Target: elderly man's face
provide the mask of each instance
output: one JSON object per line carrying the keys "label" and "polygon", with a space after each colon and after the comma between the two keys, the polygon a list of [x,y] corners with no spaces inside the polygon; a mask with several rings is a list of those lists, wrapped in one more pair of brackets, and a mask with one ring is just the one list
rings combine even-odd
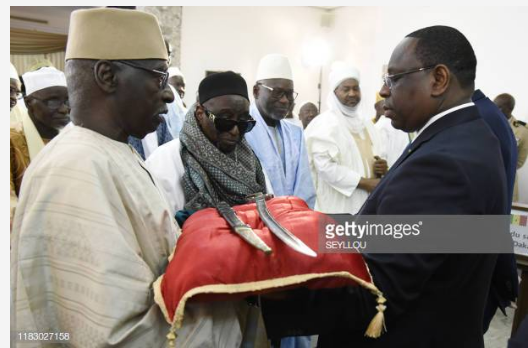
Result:
{"label": "elderly man's face", "polygon": [[120,75],[123,82],[122,86],[115,95],[121,111],[119,117],[120,128],[124,130],[126,134],[142,139],[148,134],[155,131],[163,120],[162,114],[166,114],[168,110],[166,104],[170,103],[174,100],[174,96],[167,82],[163,85],[164,76],[154,71],[166,72],[168,68],[167,62],[163,60],[134,60],[128,62],[144,69],[140,69],[117,62],[121,70]]}
{"label": "elderly man's face", "polygon": [[59,130],[69,123],[70,120],[69,115],[70,109],[69,105],[68,92],[66,87],[58,86],[50,87],[35,92],[25,98],[25,101],[28,108],[28,112],[36,122],[48,128]]}
{"label": "elderly man's face", "polygon": [[20,92],[18,88],[17,81],[14,79],[10,79],[10,109],[12,109],[17,103],[17,96]]}
{"label": "elderly man's face", "polygon": [[272,119],[278,121],[284,119],[294,103],[294,86],[293,81],[285,79],[269,79],[260,81],[254,89],[254,95],[256,103],[260,110],[263,111],[263,117]]}
{"label": "elderly man's face", "polygon": [[361,100],[361,92],[358,81],[355,79],[347,79],[341,82],[334,92],[336,96],[340,103],[348,107],[354,107],[358,105]]}
{"label": "elderly man's face", "polygon": [[[431,86],[434,79],[430,76],[431,70],[424,71],[403,75],[393,80],[392,89],[384,84],[380,91],[380,95],[385,98],[384,108],[386,117],[390,119],[393,127],[407,132],[415,131],[422,128],[425,124],[435,113],[438,108],[437,104],[433,99],[431,95]],[[422,63],[416,58],[415,51],[417,39],[411,38],[406,38],[400,42],[393,52],[388,65],[388,74],[390,75],[409,71],[413,69],[422,68]]]}
{"label": "elderly man's face", "polygon": [[171,84],[175,89],[178,93],[181,99],[183,99],[185,94],[185,84],[184,80],[182,76],[173,76],[169,78],[169,84]]}
{"label": "elderly man's face", "polygon": [[243,139],[244,134],[237,125],[226,131],[222,131],[218,130],[209,115],[213,114],[215,118],[239,121],[246,121],[251,119],[249,112],[249,101],[242,96],[234,95],[226,95],[213,98],[205,102],[203,106],[198,106],[195,114],[202,130],[206,137],[221,151],[228,154],[234,150],[239,142]]}
{"label": "elderly man's face", "polygon": [[316,106],[312,103],[307,103],[300,108],[299,113],[299,118],[303,124],[303,128],[306,128],[311,121],[317,116],[318,116],[318,111]]}

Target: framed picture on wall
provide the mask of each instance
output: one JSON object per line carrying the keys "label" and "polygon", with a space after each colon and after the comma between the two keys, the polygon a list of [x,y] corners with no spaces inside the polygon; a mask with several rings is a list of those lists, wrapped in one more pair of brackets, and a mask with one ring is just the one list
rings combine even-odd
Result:
{"label": "framed picture on wall", "polygon": [[510,231],[514,244],[514,252],[516,256],[518,264],[523,265],[528,267],[528,205],[518,203],[514,203],[512,206],[510,224]]}

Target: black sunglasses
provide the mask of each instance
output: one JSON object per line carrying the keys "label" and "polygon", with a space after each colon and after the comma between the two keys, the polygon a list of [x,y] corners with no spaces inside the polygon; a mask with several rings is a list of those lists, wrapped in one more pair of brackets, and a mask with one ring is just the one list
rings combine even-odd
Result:
{"label": "black sunglasses", "polygon": [[214,124],[216,129],[221,132],[227,132],[232,130],[236,125],[241,133],[245,133],[249,132],[253,129],[257,122],[247,113],[248,120],[244,120],[236,121],[218,117],[204,107],[203,108],[205,113],[208,117]]}

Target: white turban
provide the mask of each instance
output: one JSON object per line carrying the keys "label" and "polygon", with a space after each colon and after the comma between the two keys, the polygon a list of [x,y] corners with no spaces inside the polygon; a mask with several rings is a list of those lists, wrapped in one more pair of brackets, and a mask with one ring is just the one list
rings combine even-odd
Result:
{"label": "white turban", "polygon": [[259,65],[257,70],[256,81],[259,81],[269,79],[282,79],[293,80],[293,76],[291,66],[289,60],[286,56],[278,54],[270,54],[265,56],[260,60]]}
{"label": "white turban", "polygon": [[26,90],[26,95],[30,95],[33,93],[46,88],[58,86],[67,87],[64,73],[52,67],[44,67],[34,71],[25,73],[22,77],[23,78]]}
{"label": "white turban", "polygon": [[329,76],[329,82],[332,92],[344,81],[348,79],[356,79],[360,84],[360,72],[354,67],[343,63],[341,64],[336,64],[333,68]]}
{"label": "white turban", "polygon": [[169,67],[168,71],[169,75],[169,78],[175,76],[181,76],[185,83],[185,78],[183,74],[179,68],[177,67]]}
{"label": "white turban", "polygon": [[15,67],[11,62],[10,65],[10,79],[14,79],[20,82],[18,73]]}
{"label": "white turban", "polygon": [[341,62],[340,64],[335,64],[329,76],[329,82],[330,88],[327,100],[330,110],[338,114],[344,115],[348,125],[349,125],[351,131],[355,133],[359,133],[365,128],[364,121],[358,113],[359,107],[359,103],[353,107],[349,107],[340,103],[335,93],[335,89],[344,81],[348,79],[354,79],[360,82],[360,76],[359,72],[356,68]]}

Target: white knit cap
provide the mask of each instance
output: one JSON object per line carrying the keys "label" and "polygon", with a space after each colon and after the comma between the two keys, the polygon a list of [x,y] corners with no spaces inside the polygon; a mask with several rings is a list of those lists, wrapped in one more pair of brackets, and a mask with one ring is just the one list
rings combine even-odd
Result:
{"label": "white knit cap", "polygon": [[291,66],[289,60],[286,56],[278,54],[270,54],[265,56],[260,60],[258,68],[256,77],[256,81],[264,80],[269,79],[284,79],[293,80],[293,76]]}
{"label": "white knit cap", "polygon": [[64,73],[52,67],[43,67],[37,70],[25,73],[22,77],[23,78],[26,90],[26,95],[30,95],[35,92],[46,88],[58,86],[67,87]]}
{"label": "white knit cap", "polygon": [[18,73],[15,67],[11,62],[10,65],[10,79],[14,79],[20,82]]}
{"label": "white knit cap", "polygon": [[178,67],[169,67],[168,72],[169,74],[169,78],[175,76],[179,76],[184,77],[183,73],[181,71]]}
{"label": "white knit cap", "polygon": [[360,82],[360,74],[358,70],[354,67],[350,65],[344,63],[339,64],[334,64],[333,68],[329,75],[329,80],[330,88],[333,92],[344,80],[350,79],[354,79]]}

